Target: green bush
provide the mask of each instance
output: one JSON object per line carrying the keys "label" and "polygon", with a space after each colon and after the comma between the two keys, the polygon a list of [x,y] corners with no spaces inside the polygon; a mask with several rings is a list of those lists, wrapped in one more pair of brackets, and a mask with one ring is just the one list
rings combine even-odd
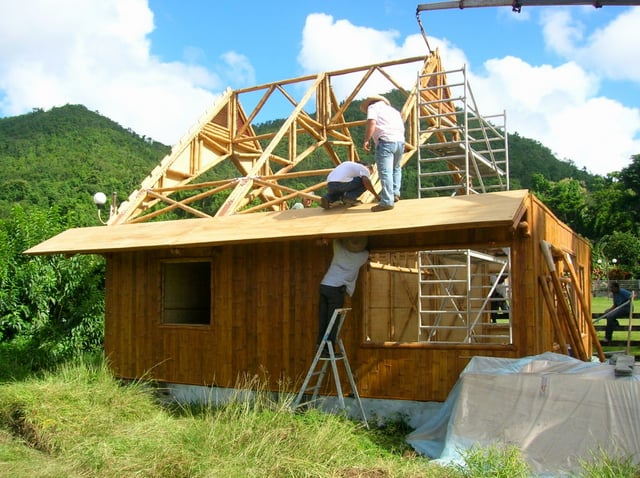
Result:
{"label": "green bush", "polygon": [[104,280],[105,264],[102,256],[80,255],[68,258],[59,255],[30,257],[22,252],[68,228],[73,220],[72,216],[62,216],[55,207],[47,211],[38,209],[25,210],[16,206],[8,219],[0,221],[0,342],[18,341],[21,349],[31,349],[30,363],[36,368],[59,362],[81,352],[98,349],[102,346],[104,333]]}

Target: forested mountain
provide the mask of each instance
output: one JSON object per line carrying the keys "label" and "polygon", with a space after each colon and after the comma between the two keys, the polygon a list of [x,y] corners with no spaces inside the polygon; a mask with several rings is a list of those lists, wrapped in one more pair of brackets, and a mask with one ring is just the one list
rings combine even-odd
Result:
{"label": "forested mountain", "polygon": [[540,174],[550,181],[559,181],[565,178],[573,178],[582,182],[589,187],[594,183],[596,176],[576,167],[574,163],[558,160],[549,149],[536,140],[525,138],[516,133],[509,135],[510,176],[512,183],[512,189],[532,189],[534,185],[534,175]]}
{"label": "forested mountain", "polygon": [[139,136],[96,112],[92,112],[80,105],[68,105],[47,111],[37,110],[25,115],[0,119],[0,217],[5,219],[14,205],[46,207],[57,205],[62,212],[75,211],[81,224],[85,224],[84,218],[95,218],[95,206],[92,201],[93,194],[99,190],[109,194],[114,191],[125,197],[134,190],[168,152],[169,147]]}
{"label": "forested mountain", "polygon": [[[68,105],[47,111],[39,110],[24,115],[0,119],[0,219],[7,216],[14,205],[47,207],[58,205],[62,212],[75,211],[81,224],[95,223],[95,207],[91,199],[95,192],[102,191],[109,194],[115,190],[123,200],[136,188],[170,150],[167,146],[143,137],[80,105]],[[509,137],[512,188],[532,188],[534,175],[539,174],[550,181],[558,181],[564,178],[575,178],[591,185],[594,177],[572,164],[557,160],[548,148],[538,142],[514,134]],[[261,126],[266,130],[276,129],[281,121],[277,120]],[[415,189],[407,184],[407,196],[415,196]]]}

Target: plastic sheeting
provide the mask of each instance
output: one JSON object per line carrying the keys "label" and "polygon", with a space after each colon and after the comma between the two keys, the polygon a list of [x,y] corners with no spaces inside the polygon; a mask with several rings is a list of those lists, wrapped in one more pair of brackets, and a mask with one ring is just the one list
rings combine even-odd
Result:
{"label": "plastic sheeting", "polygon": [[590,462],[605,454],[611,457],[630,457],[637,464],[640,460],[640,374],[636,366],[631,376],[615,377],[613,365],[596,362],[587,363],[564,355],[546,353],[538,356],[516,359],[474,357],[462,373],[457,383],[438,413],[432,416],[407,437],[407,442],[418,452],[442,463],[463,463],[462,453],[471,447],[505,444],[517,446],[537,476],[560,476],[581,471],[581,462]]}

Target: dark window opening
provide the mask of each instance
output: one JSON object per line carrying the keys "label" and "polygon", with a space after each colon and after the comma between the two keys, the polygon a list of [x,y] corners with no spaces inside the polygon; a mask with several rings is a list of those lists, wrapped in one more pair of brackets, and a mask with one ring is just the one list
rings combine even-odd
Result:
{"label": "dark window opening", "polygon": [[211,262],[166,262],[162,264],[163,304],[163,311],[162,323],[169,324],[209,325],[211,321]]}

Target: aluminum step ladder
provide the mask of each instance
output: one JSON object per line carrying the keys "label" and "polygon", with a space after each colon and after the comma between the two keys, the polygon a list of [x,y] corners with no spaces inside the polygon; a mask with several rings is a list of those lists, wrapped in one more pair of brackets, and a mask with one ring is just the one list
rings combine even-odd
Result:
{"label": "aluminum step ladder", "polygon": [[[310,395],[310,399],[304,404],[312,404],[316,402],[320,390],[323,384],[329,364],[331,365],[339,405],[342,410],[346,411],[346,407],[338,370],[337,361],[343,362],[353,394],[359,407],[365,426],[369,428],[367,420],[357,388],[340,334],[344,320],[350,308],[335,309],[300,390],[292,405],[294,410],[301,406],[303,398]],[[337,329],[335,335],[337,350],[329,337],[335,323]]]}

